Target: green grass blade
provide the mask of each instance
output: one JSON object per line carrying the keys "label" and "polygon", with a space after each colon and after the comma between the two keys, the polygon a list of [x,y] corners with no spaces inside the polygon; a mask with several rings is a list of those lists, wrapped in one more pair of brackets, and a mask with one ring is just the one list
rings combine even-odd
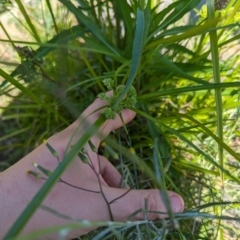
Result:
{"label": "green grass blade", "polygon": [[25,132],[29,130],[30,128],[31,127],[28,127],[18,130],[12,132],[8,134],[1,137],[0,138],[0,142],[3,141],[4,141],[9,138],[16,136]]}
{"label": "green grass blade", "polygon": [[[116,61],[124,63],[127,60],[122,56],[120,56],[113,53],[113,51],[111,51],[108,47],[104,45],[100,42],[98,41],[94,41],[96,40],[91,38],[85,37],[84,36],[85,41],[91,46],[93,52],[94,51],[104,54],[105,55],[106,55],[110,56],[116,60]],[[91,51],[90,49],[86,49],[86,50]]]}
{"label": "green grass blade", "polygon": [[[150,34],[149,38],[150,38],[158,31],[159,25],[161,22],[165,17],[169,13],[179,4],[179,1],[171,3],[168,7],[167,7],[155,15],[152,20],[152,26],[150,28]],[[156,9],[153,9],[155,10],[151,13],[154,14],[156,10]],[[155,7],[157,8],[157,6]]]}
{"label": "green grass blade", "polygon": [[224,46],[230,43],[240,39],[240,34],[238,34],[225,41],[220,43],[218,46],[219,48]]}
{"label": "green grass blade", "polygon": [[[219,171],[215,171],[206,169],[202,167],[199,167],[199,166],[192,163],[188,163],[190,162],[185,160],[179,159],[177,159],[178,165],[181,165],[182,168],[185,168],[191,170],[196,171],[200,173],[202,172],[203,173],[207,175],[213,175],[215,178],[215,176],[219,176]],[[175,166],[172,167],[176,168]]]}
{"label": "green grass blade", "polygon": [[[176,217],[180,219],[190,219],[194,218],[205,219],[219,219],[223,220],[234,221],[239,222],[239,218],[238,216],[234,217],[229,216],[225,215],[220,215],[222,216],[210,214],[205,212],[192,211],[192,212],[187,211],[183,213],[176,214]],[[205,237],[203,238],[199,238],[202,239],[206,239]]]}
{"label": "green grass blade", "polygon": [[[221,137],[215,135],[211,130],[206,127],[198,121],[192,117],[185,114],[173,113],[175,115],[180,118],[184,118],[188,119],[193,122],[198,126],[216,141],[221,148],[223,149],[223,148],[237,160],[240,161],[240,155],[234,151],[225,143],[224,144],[223,138],[219,138]],[[224,166],[221,165],[221,161],[220,164],[223,170]]]}
{"label": "green grass blade", "polygon": [[[197,115],[206,114],[211,112],[215,112],[216,111],[216,107],[206,107],[208,108],[204,108],[191,111],[191,115]],[[230,102],[226,104],[223,104],[222,108],[225,109],[229,109],[238,108],[240,105],[240,101],[236,101],[238,102]],[[215,120],[214,122],[216,122]]]}
{"label": "green grass blade", "polygon": [[[150,38],[154,36],[156,34],[163,29],[168,27],[169,25],[174,23],[180,19],[187,13],[198,5],[201,1],[202,0],[181,0],[174,3],[174,11],[168,16],[166,18],[160,26],[156,29],[154,31],[149,37]],[[165,13],[168,14],[169,12],[169,11]],[[170,5],[168,8],[169,8],[172,6]]]}
{"label": "green grass blade", "polygon": [[7,240],[18,235],[30,219],[37,209],[41,203],[42,202],[58,180],[70,164],[77,155],[79,151],[80,148],[81,150],[90,139],[97,131],[102,125],[105,121],[104,117],[100,117],[88,130],[74,146],[70,151],[62,160],[50,177],[49,177],[41,188],[19,217],[14,224],[10,229],[3,239],[3,240]]}
{"label": "green grass blade", "polygon": [[66,224],[64,224],[52,227],[48,227],[36,230],[27,234],[21,235],[23,236],[15,237],[11,238],[11,240],[26,240],[41,239],[45,239],[47,235],[54,234],[61,232],[61,230],[78,230],[82,228],[94,227],[98,228],[99,227],[113,227],[117,228],[124,227],[128,226],[128,228],[132,227],[138,224],[142,224],[146,222],[147,221],[130,222],[130,221],[126,223],[122,222],[103,221],[95,222],[94,222],[78,219],[77,218],[75,222],[72,217],[66,216],[62,214],[58,213],[54,210],[45,206],[41,208],[53,214],[57,217],[60,217],[67,220],[71,221],[70,223]]}
{"label": "green grass blade", "polygon": [[[219,63],[218,42],[218,38],[216,29],[211,31],[209,31],[210,39],[211,52],[213,69],[213,73],[214,83],[220,83],[221,81]],[[217,134],[222,143],[223,141],[223,119],[222,100],[222,96],[221,89],[215,89],[216,110],[217,120]],[[215,9],[214,2],[210,0],[208,0],[207,3],[208,20],[211,21],[211,20],[215,20]],[[222,170],[225,166],[224,161],[224,156],[223,145],[219,143],[218,144],[218,157],[221,168]],[[221,180],[222,194],[222,198],[226,197],[225,196],[224,191],[224,172],[220,170]],[[217,236],[218,234],[218,239],[221,240],[223,234],[223,230],[220,226],[221,220],[219,220],[218,227]],[[222,207],[220,207],[221,215],[222,213]]]}
{"label": "green grass blade", "polygon": [[[191,73],[195,74],[208,73],[212,73],[212,66],[201,65],[188,63],[170,62],[175,65],[173,66],[176,67],[186,74],[190,75],[191,78],[190,72]],[[164,65],[162,65],[157,62],[156,62],[155,66],[151,66],[151,70],[152,68],[156,73],[157,74],[161,75],[164,74],[169,75],[170,73],[172,77],[173,71],[172,72],[171,68],[166,68],[166,66]],[[222,71],[227,71],[231,69],[226,68],[226,70],[223,66]],[[151,84],[159,84],[155,82]],[[197,78],[197,79],[201,79],[202,80],[201,78]],[[207,80],[206,83],[208,84]]]}
{"label": "green grass blade", "polygon": [[20,83],[8,74],[1,69],[0,70],[0,76],[2,76],[5,80],[9,82],[17,88],[27,95],[34,101],[39,104],[44,104],[41,99],[34,94]]}
{"label": "green grass blade", "polygon": [[116,105],[121,101],[128,91],[133,82],[136,75],[138,71],[141,58],[145,42],[146,33],[148,30],[149,23],[146,23],[145,20],[144,12],[142,11],[138,8],[137,11],[137,18],[135,34],[134,38],[132,55],[132,59],[130,67],[130,72],[124,90],[116,102]]}
{"label": "green grass blade", "polygon": [[[41,46],[36,50],[36,54],[33,59],[42,58],[46,56],[47,54],[55,49],[59,48],[64,44],[66,48],[68,42],[84,34],[86,30],[81,26],[75,26],[71,28],[63,31],[61,32],[46,43]],[[11,76],[17,76],[20,72],[21,74],[21,69],[24,69],[27,65],[29,63],[25,62],[21,64],[11,73]],[[30,44],[26,42],[25,44]],[[38,43],[34,43],[37,44],[38,46]]]}
{"label": "green grass blade", "polygon": [[172,133],[188,144],[190,146],[198,152],[203,156],[207,159],[206,160],[210,162],[210,163],[221,171],[222,171],[231,179],[235,181],[240,184],[240,179],[234,176],[228,171],[227,170],[222,168],[218,163],[202,150],[200,149],[194,144],[182,135],[177,131],[169,127],[162,123],[161,123],[165,129]]}
{"label": "green grass blade", "polygon": [[203,25],[195,26],[191,29],[184,33],[176,36],[160,39],[154,40],[148,44],[145,48],[145,50],[149,50],[162,44],[169,44],[178,42],[201,34],[206,33],[210,30],[209,29],[215,28],[216,24],[219,21],[217,20],[213,20],[215,21],[208,22]]}
{"label": "green grass blade", "polygon": [[[218,43],[218,39],[216,30],[213,30],[209,32],[210,38],[210,43],[212,56],[213,70],[214,83],[221,83],[220,71],[219,62]],[[220,140],[223,142],[223,118],[222,101],[222,97],[221,88],[217,89],[215,89],[216,109],[217,119],[217,134]],[[210,0],[207,1],[208,17],[209,21],[215,20],[215,11],[214,2]],[[218,144],[218,152],[219,156],[218,156],[221,167],[224,168],[224,163],[223,148],[221,144]],[[223,172],[221,173],[222,187],[224,187],[224,176]]]}
{"label": "green grass blade", "polygon": [[195,55],[195,53],[186,47],[181,45],[182,44],[175,43],[177,44],[173,44],[172,46],[174,50],[175,49],[179,51],[180,52],[186,53],[187,54],[193,56]]}
{"label": "green grass blade", "polygon": [[[2,64],[6,66],[11,66],[16,67],[20,64],[16,63],[12,62],[13,63],[9,62],[3,61],[0,60],[0,64]],[[0,86],[1,86],[1,85],[0,84]]]}
{"label": "green grass blade", "polygon": [[187,31],[192,29],[193,25],[189,25],[185,26],[179,26],[166,30],[165,30],[154,39],[158,40],[156,39],[161,39],[167,36],[181,34],[187,32]]}
{"label": "green grass blade", "polygon": [[42,46],[38,49],[36,51],[37,53],[36,58],[41,58],[45,56],[50,52],[55,49],[62,46],[58,46],[61,44],[66,44],[72,40],[81,36],[86,32],[86,28],[85,30],[82,26],[74,26],[66,30],[61,31],[58,35],[55,36],[45,44],[51,44],[48,46]]}
{"label": "green grass blade", "polygon": [[[46,49],[50,48],[53,49],[60,48],[64,49],[77,50],[81,49],[92,53],[97,53],[104,54],[111,57],[112,58],[117,61],[124,63],[126,60],[125,58],[117,56],[105,46],[101,46],[99,49],[90,47],[80,46],[71,45],[63,44],[42,43],[33,42],[21,41],[17,40],[13,40],[13,43],[15,43],[32,46],[39,45],[45,47]],[[9,43],[11,41],[4,39],[0,39],[0,42],[7,42]],[[37,53],[34,57],[34,60],[37,55],[38,57]],[[98,46],[100,46],[99,43]],[[96,41],[95,43],[97,43]],[[50,49],[49,51],[51,51]]]}
{"label": "green grass blade", "polygon": [[200,84],[209,84],[208,82],[199,78],[194,77],[188,74],[183,71],[173,63],[165,56],[162,55],[160,59],[159,60],[162,65],[166,67],[164,68],[168,68],[174,72],[174,73],[179,75],[185,78],[193,81]]}
{"label": "green grass blade", "polygon": [[15,46],[11,38],[6,29],[0,20],[0,25],[2,28],[4,32],[8,38],[13,48],[15,47]]}
{"label": "green grass blade", "polygon": [[117,0],[115,0],[116,7],[115,7],[118,12],[121,16],[125,25],[125,29],[126,29],[128,34],[131,35],[132,35],[133,31],[133,21],[131,17],[131,12],[132,12],[131,8],[128,3],[127,1]]}
{"label": "green grass blade", "polygon": [[14,2],[16,2],[19,8],[31,30],[33,34],[33,35],[37,42],[41,42],[40,38],[37,31],[30,18],[24,7],[24,6],[21,1],[22,0],[17,0]]}
{"label": "green grass blade", "polygon": [[6,121],[7,120],[11,119],[22,118],[26,117],[27,118],[34,117],[37,115],[34,113],[15,113],[17,114],[4,115],[2,116],[2,120]]}
{"label": "green grass blade", "polygon": [[[149,132],[153,140],[154,139],[158,139],[158,149],[160,153],[162,158],[165,159],[171,159],[171,148],[165,137],[158,126],[153,122],[149,120],[147,120]],[[145,113],[149,114],[149,112],[146,106],[142,105],[143,109]],[[165,169],[164,170],[165,172]]]}
{"label": "green grass blade", "polygon": [[96,37],[99,40],[112,51],[115,55],[120,56],[121,56],[120,52],[113,46],[107,41],[101,30],[96,23],[95,23],[88,17],[84,14],[82,13],[81,9],[76,8],[70,1],[64,0],[58,0],[67,7],[69,11],[73,13],[75,15],[79,22],[80,23],[87,27]]}
{"label": "green grass blade", "polygon": [[142,100],[149,101],[161,96],[175,95],[183,93],[199,91],[215,89],[231,88],[236,87],[240,88],[240,82],[228,82],[224,83],[217,83],[201,85],[188,87],[177,88],[159,91],[145,94],[138,96],[138,100]]}
{"label": "green grass blade", "polygon": [[240,179],[232,175],[228,170],[224,169],[209,155],[199,148],[189,140],[178,131],[170,127],[149,115],[148,114],[137,109],[134,109],[135,112],[140,115],[144,117],[149,120],[161,125],[163,127],[169,132],[175,135],[180,139],[185,142],[194,149],[200,154],[205,157],[207,161],[208,161],[214,166],[222,171],[231,179],[235,181],[240,184]]}
{"label": "green grass blade", "polygon": [[53,10],[51,5],[50,0],[46,0],[47,6],[49,10],[51,17],[53,21],[54,27],[57,34],[59,33],[58,27],[54,16]]}
{"label": "green grass blade", "polygon": [[166,19],[163,24],[163,26],[164,28],[168,26],[173,23],[174,23],[179,20],[187,13],[196,7],[201,1],[202,0],[181,0],[177,2],[180,4],[177,4],[174,10]]}

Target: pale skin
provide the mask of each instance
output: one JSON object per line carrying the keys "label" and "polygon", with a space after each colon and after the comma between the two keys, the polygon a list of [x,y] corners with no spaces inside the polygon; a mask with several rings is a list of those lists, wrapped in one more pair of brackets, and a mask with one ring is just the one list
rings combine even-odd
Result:
{"label": "pale skin", "polygon": [[[32,166],[33,161],[46,168],[52,171],[58,166],[58,162],[48,149],[44,143],[33,151],[10,168],[0,174],[0,239],[2,239],[14,222],[41,187],[44,184],[45,180],[35,178],[25,172],[28,169],[39,172],[40,171]],[[74,218],[92,221],[111,221],[108,207],[103,197],[100,193],[95,193],[82,190],[71,187],[63,183],[58,182],[45,199],[42,204],[51,208],[63,214]],[[63,180],[76,186],[95,191],[99,191],[99,180],[96,174],[99,172],[100,180],[104,194],[108,202],[126,193],[127,188],[119,188],[119,184],[121,180],[121,175],[111,163],[103,156],[98,157],[96,153],[92,152],[90,147],[86,146],[87,151],[93,165],[94,170],[87,164],[82,162],[77,156],[61,177]],[[111,204],[111,210],[114,221],[124,222],[128,219],[129,215],[139,209],[143,209],[147,198],[148,210],[163,212],[167,211],[164,203],[157,189],[143,190],[133,190]],[[83,119],[87,117],[87,121],[91,126],[99,117],[102,110],[95,111],[102,107],[106,106],[106,102],[97,98],[82,114],[77,120],[64,130],[54,135],[48,139],[48,143],[57,151],[60,161],[63,157],[64,153],[72,135],[76,133],[71,143],[72,146],[78,141],[87,129],[86,126],[78,128],[79,124]],[[22,234],[46,227],[54,226],[71,222],[70,220],[60,218],[42,209],[38,209],[23,230]],[[121,127],[123,124],[119,116],[112,120],[107,120],[97,134],[90,139],[97,148],[104,138],[112,131]],[[169,191],[168,193],[173,212],[182,212],[184,208],[184,203],[181,197],[176,193]],[[85,234],[94,229],[86,228],[69,232],[66,239],[71,239]],[[123,119],[125,124],[129,123],[135,116],[134,112],[125,108],[122,112]],[[166,215],[159,213],[148,213],[147,219],[152,220],[164,218]],[[146,217],[143,213],[139,213],[130,220],[140,220]],[[57,233],[54,235],[50,235],[43,239],[57,239]]]}

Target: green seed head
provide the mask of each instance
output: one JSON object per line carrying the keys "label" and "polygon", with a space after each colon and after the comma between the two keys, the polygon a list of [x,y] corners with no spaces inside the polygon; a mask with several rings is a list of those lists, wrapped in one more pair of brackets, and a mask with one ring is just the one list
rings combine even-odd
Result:
{"label": "green seed head", "polygon": [[103,80],[103,84],[107,87],[108,90],[112,90],[114,86],[114,80],[110,79],[112,78],[108,78]]}
{"label": "green seed head", "polygon": [[[102,115],[107,119],[115,119],[117,113],[119,115],[124,108],[129,108],[133,107],[136,103],[137,99],[137,94],[136,89],[132,86],[130,87],[128,92],[126,98],[122,100],[119,104],[116,105],[117,100],[124,90],[125,86],[123,85],[119,85],[115,90],[114,95],[112,96],[107,96],[105,95],[107,94],[103,93],[98,94],[98,97],[103,100],[106,100],[108,103],[108,107],[103,111]],[[109,78],[103,80],[103,84],[109,89],[107,90],[112,90],[114,87],[114,80],[113,80]]]}

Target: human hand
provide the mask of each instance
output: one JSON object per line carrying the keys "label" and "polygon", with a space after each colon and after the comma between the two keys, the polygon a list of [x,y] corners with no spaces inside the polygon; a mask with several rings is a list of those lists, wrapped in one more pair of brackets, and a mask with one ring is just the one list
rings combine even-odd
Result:
{"label": "human hand", "polygon": [[[78,219],[85,219],[91,221],[126,221],[129,215],[140,209],[144,209],[145,199],[147,199],[148,207],[149,211],[167,212],[165,205],[157,189],[145,190],[130,190],[118,187],[121,180],[121,175],[106,158],[92,151],[90,147],[86,144],[88,163],[83,163],[77,156],[42,204],[60,213]],[[16,164],[0,175],[0,179],[2,184],[1,196],[4,200],[4,194],[8,193],[8,197],[9,201],[3,201],[0,205],[0,209],[3,210],[4,227],[0,227],[0,234],[6,232],[6,228],[12,225],[14,221],[41,187],[45,180],[37,179],[25,174],[27,169],[37,171],[30,166],[33,161],[46,168],[52,171],[57,167],[58,163],[57,159],[53,156],[44,143]],[[83,113],[76,121],[64,130],[54,135],[48,139],[48,143],[56,150],[60,161],[63,157],[67,146],[72,136],[74,135],[70,145],[74,145],[81,137],[84,133],[88,125],[92,125],[99,117],[102,110],[98,110],[106,105],[106,102],[97,98]],[[38,209],[25,228],[24,233],[45,227],[68,223],[69,221],[58,217],[42,209]],[[119,116],[115,119],[106,121],[99,130],[99,133],[92,137],[91,141],[97,147],[99,147],[100,142],[112,131],[122,126],[122,122]],[[177,194],[172,192],[168,192],[173,212],[179,212],[183,211],[184,205],[182,198]],[[130,220],[139,220],[146,217],[150,220],[166,217],[167,216],[159,213],[149,213],[145,216],[143,213],[139,213]],[[122,113],[124,123],[128,123],[135,117],[135,113],[128,109],[124,109]],[[68,238],[70,239],[84,234],[95,228],[87,228],[73,231],[69,233]],[[56,235],[52,235],[47,238],[56,239]],[[86,118],[85,124],[79,125]]]}

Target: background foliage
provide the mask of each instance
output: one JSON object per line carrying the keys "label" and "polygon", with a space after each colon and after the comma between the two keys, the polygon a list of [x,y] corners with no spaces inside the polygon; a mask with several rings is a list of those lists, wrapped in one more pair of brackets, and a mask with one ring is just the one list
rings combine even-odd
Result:
{"label": "background foliage", "polygon": [[[5,24],[0,24],[5,35],[0,38],[1,43],[8,43],[17,53],[19,57],[6,59],[2,55],[0,74],[2,78],[0,95],[12,99],[10,104],[2,106],[0,146],[0,166],[3,171],[40,144],[42,140],[69,125],[93,100],[100,92],[107,91],[101,81],[106,78],[113,78],[119,85],[124,83],[126,92],[132,84],[138,91],[138,102],[133,109],[137,114],[136,120],[127,126],[128,134],[122,129],[111,135],[117,145],[110,145],[111,149],[124,147],[120,153],[120,161],[116,161],[108,151],[100,149],[120,171],[131,187],[141,189],[160,187],[178,192],[185,199],[186,211],[182,214],[178,214],[172,219],[161,221],[119,225],[98,229],[81,239],[236,239],[240,238],[239,225],[239,189],[240,177],[239,164],[240,96],[238,43],[239,39],[239,11],[240,5],[238,1],[217,1],[216,6],[209,0],[201,9],[195,10],[201,0],[180,0],[164,6],[161,1],[119,0],[38,1],[30,3],[18,0],[1,4],[0,14],[11,14],[16,24],[24,33],[25,37],[18,40]],[[134,149],[135,155],[130,157],[128,149]]]}

